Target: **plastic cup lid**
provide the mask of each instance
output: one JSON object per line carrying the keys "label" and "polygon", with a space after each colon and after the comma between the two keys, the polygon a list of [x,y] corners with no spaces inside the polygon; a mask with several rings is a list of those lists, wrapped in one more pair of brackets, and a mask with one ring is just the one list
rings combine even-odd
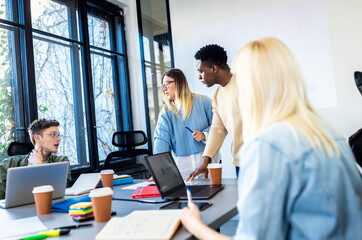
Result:
{"label": "plastic cup lid", "polygon": [[93,198],[91,197],[102,197],[106,196],[113,195],[113,191],[112,189],[108,187],[103,187],[105,188],[101,188],[95,189],[90,191],[89,196],[89,197]]}
{"label": "plastic cup lid", "polygon": [[110,169],[106,169],[108,170],[103,170],[102,169],[101,174],[114,174],[114,170]]}
{"label": "plastic cup lid", "polygon": [[32,193],[41,193],[54,191],[54,188],[50,185],[42,185],[44,186],[40,186],[34,187]]}
{"label": "plastic cup lid", "polygon": [[208,167],[206,168],[212,168],[210,169],[218,168],[222,168],[222,164],[218,163],[212,163],[208,164]]}

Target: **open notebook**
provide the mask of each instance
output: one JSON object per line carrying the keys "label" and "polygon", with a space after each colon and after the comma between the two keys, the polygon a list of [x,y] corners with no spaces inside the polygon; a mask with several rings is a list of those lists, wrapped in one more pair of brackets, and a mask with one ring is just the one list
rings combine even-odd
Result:
{"label": "open notebook", "polygon": [[136,240],[159,239],[163,240],[169,239],[173,236],[179,226],[181,222],[181,210],[145,210],[143,211],[135,211],[128,215],[124,217],[116,217],[112,218],[98,234],[95,239],[98,240]]}

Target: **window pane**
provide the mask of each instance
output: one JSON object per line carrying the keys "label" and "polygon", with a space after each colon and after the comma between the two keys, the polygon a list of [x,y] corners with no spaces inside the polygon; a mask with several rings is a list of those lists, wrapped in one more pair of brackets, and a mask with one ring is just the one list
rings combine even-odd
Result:
{"label": "window pane", "polygon": [[[70,34],[69,33],[69,27],[68,8],[65,4],[61,4],[57,2],[49,0],[31,0],[31,6],[32,24],[33,28],[54,34],[60,36],[64,37],[69,38]],[[72,38],[77,40],[77,34],[73,34]],[[72,26],[77,26],[76,21]]]}
{"label": "window pane", "polygon": [[89,14],[88,17],[89,38],[90,45],[98,47],[109,50],[111,50],[110,45],[110,31],[109,24],[107,21]]}
{"label": "window pane", "polygon": [[112,145],[112,137],[114,132],[117,131],[116,118],[115,109],[114,86],[112,66],[112,60],[111,56],[104,54],[92,52],[91,57],[92,67],[93,83],[93,87],[95,104],[97,131],[97,137],[99,160],[104,161],[107,155],[112,151],[117,149]]}
{"label": "window pane", "polygon": [[145,62],[145,75],[147,87],[147,98],[149,111],[150,127],[151,135],[153,134],[157,120],[158,115],[164,103],[161,99],[161,96],[159,86],[162,74],[166,71],[171,68],[171,52],[168,25],[166,4],[166,0],[140,0],[143,40],[143,51]]}
{"label": "window pane", "polygon": [[7,149],[9,144],[14,140],[15,122],[13,111],[14,111],[13,96],[13,84],[16,76],[14,72],[13,72],[16,68],[13,57],[15,56],[13,50],[11,41],[13,38],[13,32],[2,28],[0,28],[0,134],[0,161],[2,156],[6,156]]}
{"label": "window pane", "polygon": [[148,106],[149,110],[150,128],[152,129],[151,134],[152,140],[153,138],[153,131],[155,128],[157,121],[158,115],[164,104],[161,93],[160,94],[161,89],[160,80],[162,76],[162,74],[159,65],[147,63],[145,65],[146,76],[147,92]]}
{"label": "window pane", "polygon": [[38,35],[34,35],[34,57],[36,81],[38,112],[39,118],[52,118],[60,121],[60,132],[64,135],[58,150],[58,154],[68,156],[72,165],[79,165],[85,166],[89,163],[87,144],[87,137],[86,133],[83,97],[83,86],[80,71],[79,73],[80,65],[80,47],[75,44],[71,44],[58,40],[47,38],[42,38]]}
{"label": "window pane", "polygon": [[15,2],[19,0],[0,0],[0,18],[4,19],[18,23],[17,10],[17,2]]}

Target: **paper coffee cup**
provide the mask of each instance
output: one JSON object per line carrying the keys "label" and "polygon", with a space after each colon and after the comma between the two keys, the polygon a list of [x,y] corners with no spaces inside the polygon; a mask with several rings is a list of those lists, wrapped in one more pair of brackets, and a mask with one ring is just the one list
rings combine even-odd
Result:
{"label": "paper coffee cup", "polygon": [[216,163],[210,163],[212,164],[208,164],[208,168],[210,179],[211,185],[221,185],[222,181],[222,164]]}
{"label": "paper coffee cup", "polygon": [[90,197],[92,202],[93,210],[94,217],[96,222],[107,222],[111,217],[111,211],[112,199],[113,191],[112,189],[108,187],[103,187],[105,188],[100,188],[90,191],[89,197]]}
{"label": "paper coffee cup", "polygon": [[37,211],[37,215],[49,214],[51,212],[52,198],[52,194],[54,190],[54,188],[50,185],[42,185],[44,186],[40,186],[34,187],[32,192],[34,196]]}
{"label": "paper coffee cup", "polygon": [[102,183],[103,187],[109,187],[113,189],[113,176],[114,172],[111,168],[110,170],[102,170],[101,173]]}

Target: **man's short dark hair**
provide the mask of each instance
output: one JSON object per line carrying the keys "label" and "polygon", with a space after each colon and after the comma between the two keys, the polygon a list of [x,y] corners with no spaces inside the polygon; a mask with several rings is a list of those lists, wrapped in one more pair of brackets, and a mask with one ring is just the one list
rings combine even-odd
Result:
{"label": "man's short dark hair", "polygon": [[34,146],[35,146],[35,141],[34,136],[37,134],[42,134],[45,129],[49,128],[54,126],[57,127],[59,126],[59,122],[57,120],[51,119],[47,120],[49,119],[42,118],[44,119],[39,119],[35,120],[29,125],[28,130],[30,137],[30,139]]}
{"label": "man's short dark hair", "polygon": [[211,44],[203,47],[201,49],[196,52],[195,56],[194,56],[196,60],[200,60],[204,63],[206,63],[210,66],[215,65],[219,67],[225,69],[230,67],[227,64],[227,54],[225,50],[220,46],[216,44]]}

